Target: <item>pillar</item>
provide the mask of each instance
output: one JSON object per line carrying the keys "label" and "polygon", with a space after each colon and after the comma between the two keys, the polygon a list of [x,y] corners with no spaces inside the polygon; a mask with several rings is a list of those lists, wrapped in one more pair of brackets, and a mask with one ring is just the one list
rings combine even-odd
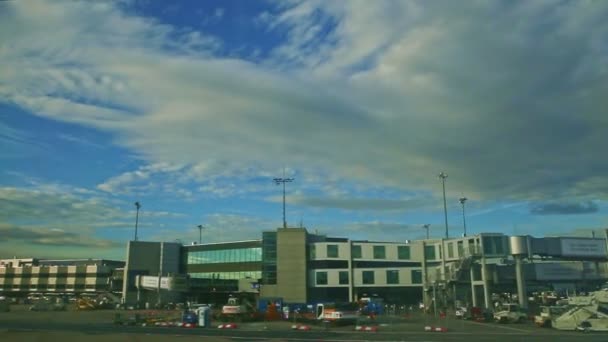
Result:
{"label": "pillar", "polygon": [[481,269],[483,285],[484,301],[484,305],[486,309],[491,309],[492,307],[491,303],[490,288],[489,280],[486,262],[485,258],[484,256],[481,260]]}
{"label": "pillar", "polygon": [[471,264],[470,272],[471,288],[472,307],[477,307],[477,301],[475,285],[474,268],[474,264]]}
{"label": "pillar", "polygon": [[524,274],[523,273],[523,256],[519,255],[514,256],[516,264],[515,264],[517,292],[518,294],[518,301],[521,308],[527,308],[527,294]]}

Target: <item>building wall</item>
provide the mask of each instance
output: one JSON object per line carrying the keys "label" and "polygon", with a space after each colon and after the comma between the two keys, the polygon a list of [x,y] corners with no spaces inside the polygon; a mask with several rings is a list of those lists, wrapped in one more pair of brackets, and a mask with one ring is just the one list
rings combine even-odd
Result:
{"label": "building wall", "polygon": [[[181,244],[176,243],[158,242],[129,241],[127,245],[127,254],[123,287],[123,303],[130,305],[135,304],[138,300],[138,291],[135,285],[135,280],[137,275],[160,275],[179,274],[180,266],[180,252]],[[140,301],[153,301],[157,298],[152,298],[150,291],[142,291],[140,294]],[[163,270],[160,274],[161,262]],[[162,247],[162,261],[161,260],[161,245]],[[142,295],[147,297],[151,298],[143,298]]]}
{"label": "building wall", "polygon": [[111,284],[112,274],[115,268],[110,266],[88,265],[83,264],[78,266],[74,265],[68,266],[49,265],[41,266],[0,266],[0,292],[15,294],[23,294],[32,292],[57,293],[107,292],[112,290]]}
{"label": "building wall", "polygon": [[276,286],[278,294],[287,302],[298,303],[307,303],[307,233],[305,229],[299,228],[280,228],[277,232],[277,282]]}

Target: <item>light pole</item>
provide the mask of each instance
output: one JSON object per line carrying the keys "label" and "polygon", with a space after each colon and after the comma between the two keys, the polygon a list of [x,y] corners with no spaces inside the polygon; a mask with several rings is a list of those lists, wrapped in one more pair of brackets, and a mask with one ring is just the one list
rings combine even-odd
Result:
{"label": "light pole", "polygon": [[206,228],[202,225],[199,225],[197,226],[199,230],[199,245],[202,244],[202,232],[203,228]]}
{"label": "light pole", "polygon": [[429,230],[430,224],[425,224],[424,223],[423,228],[426,229],[426,238],[428,241],[429,237]]}
{"label": "light pole", "polygon": [[138,241],[138,216],[139,210],[141,206],[141,205],[138,201],[134,203],[134,204],[136,208],[136,217],[135,228],[135,232],[134,241]]}
{"label": "light pole", "polygon": [[446,194],[445,189],[445,181],[448,176],[445,172],[441,172],[438,176],[442,180],[443,192],[444,211],[445,223],[445,235],[446,239],[449,238],[448,224],[447,213]]}
{"label": "light pole", "polygon": [[462,208],[463,217],[464,235],[462,236],[466,237],[467,235],[466,225],[465,208],[465,203],[467,200],[467,198],[465,197],[461,197],[459,200],[460,204],[461,202]]}
{"label": "light pole", "polygon": [[287,228],[286,218],[285,209],[285,198],[286,200],[285,191],[285,185],[286,183],[294,181],[294,178],[288,178],[282,177],[284,178],[274,178],[273,181],[274,181],[276,185],[282,184],[283,186],[283,228]]}

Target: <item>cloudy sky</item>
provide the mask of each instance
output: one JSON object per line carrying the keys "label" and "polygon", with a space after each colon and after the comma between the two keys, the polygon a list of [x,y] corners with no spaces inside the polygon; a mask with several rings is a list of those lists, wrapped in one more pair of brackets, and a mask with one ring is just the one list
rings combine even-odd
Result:
{"label": "cloudy sky", "polygon": [[188,242],[198,240],[197,224],[205,225],[204,242],[260,238],[260,232],[282,226],[282,188],[271,181],[276,176],[296,179],[287,185],[287,224],[306,227],[309,231],[359,239],[390,240],[423,238],[422,224],[431,224],[431,236],[444,235],[442,188],[438,173],[445,170],[450,236],[463,234],[462,207],[457,199],[465,195],[468,233],[499,232],[540,236],[608,228],[608,1],[225,1],[141,1],[93,2],[32,0],[0,2],[0,257],[100,257],[124,259],[125,243],[134,236],[135,201],[140,201],[139,239]]}

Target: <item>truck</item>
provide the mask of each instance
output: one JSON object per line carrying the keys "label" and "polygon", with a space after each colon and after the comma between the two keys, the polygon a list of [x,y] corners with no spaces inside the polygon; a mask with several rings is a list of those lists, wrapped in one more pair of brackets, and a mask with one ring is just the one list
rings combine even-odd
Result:
{"label": "truck", "polygon": [[229,296],[227,303],[222,307],[221,312],[218,318],[221,320],[243,321],[250,320],[254,320],[257,316],[257,311],[250,298],[247,295]]}
{"label": "truck", "polygon": [[521,323],[527,321],[527,314],[520,308],[518,304],[512,303],[503,304],[494,314],[494,320],[499,323]]}
{"label": "truck", "polygon": [[541,311],[539,315],[535,315],[534,322],[537,326],[542,327],[551,327],[552,323],[552,319],[558,317],[568,310],[568,306],[541,306]]}
{"label": "truck", "polygon": [[355,323],[359,319],[360,315],[360,309],[358,303],[317,303],[316,306],[316,312],[317,320],[337,324],[344,324]]}

